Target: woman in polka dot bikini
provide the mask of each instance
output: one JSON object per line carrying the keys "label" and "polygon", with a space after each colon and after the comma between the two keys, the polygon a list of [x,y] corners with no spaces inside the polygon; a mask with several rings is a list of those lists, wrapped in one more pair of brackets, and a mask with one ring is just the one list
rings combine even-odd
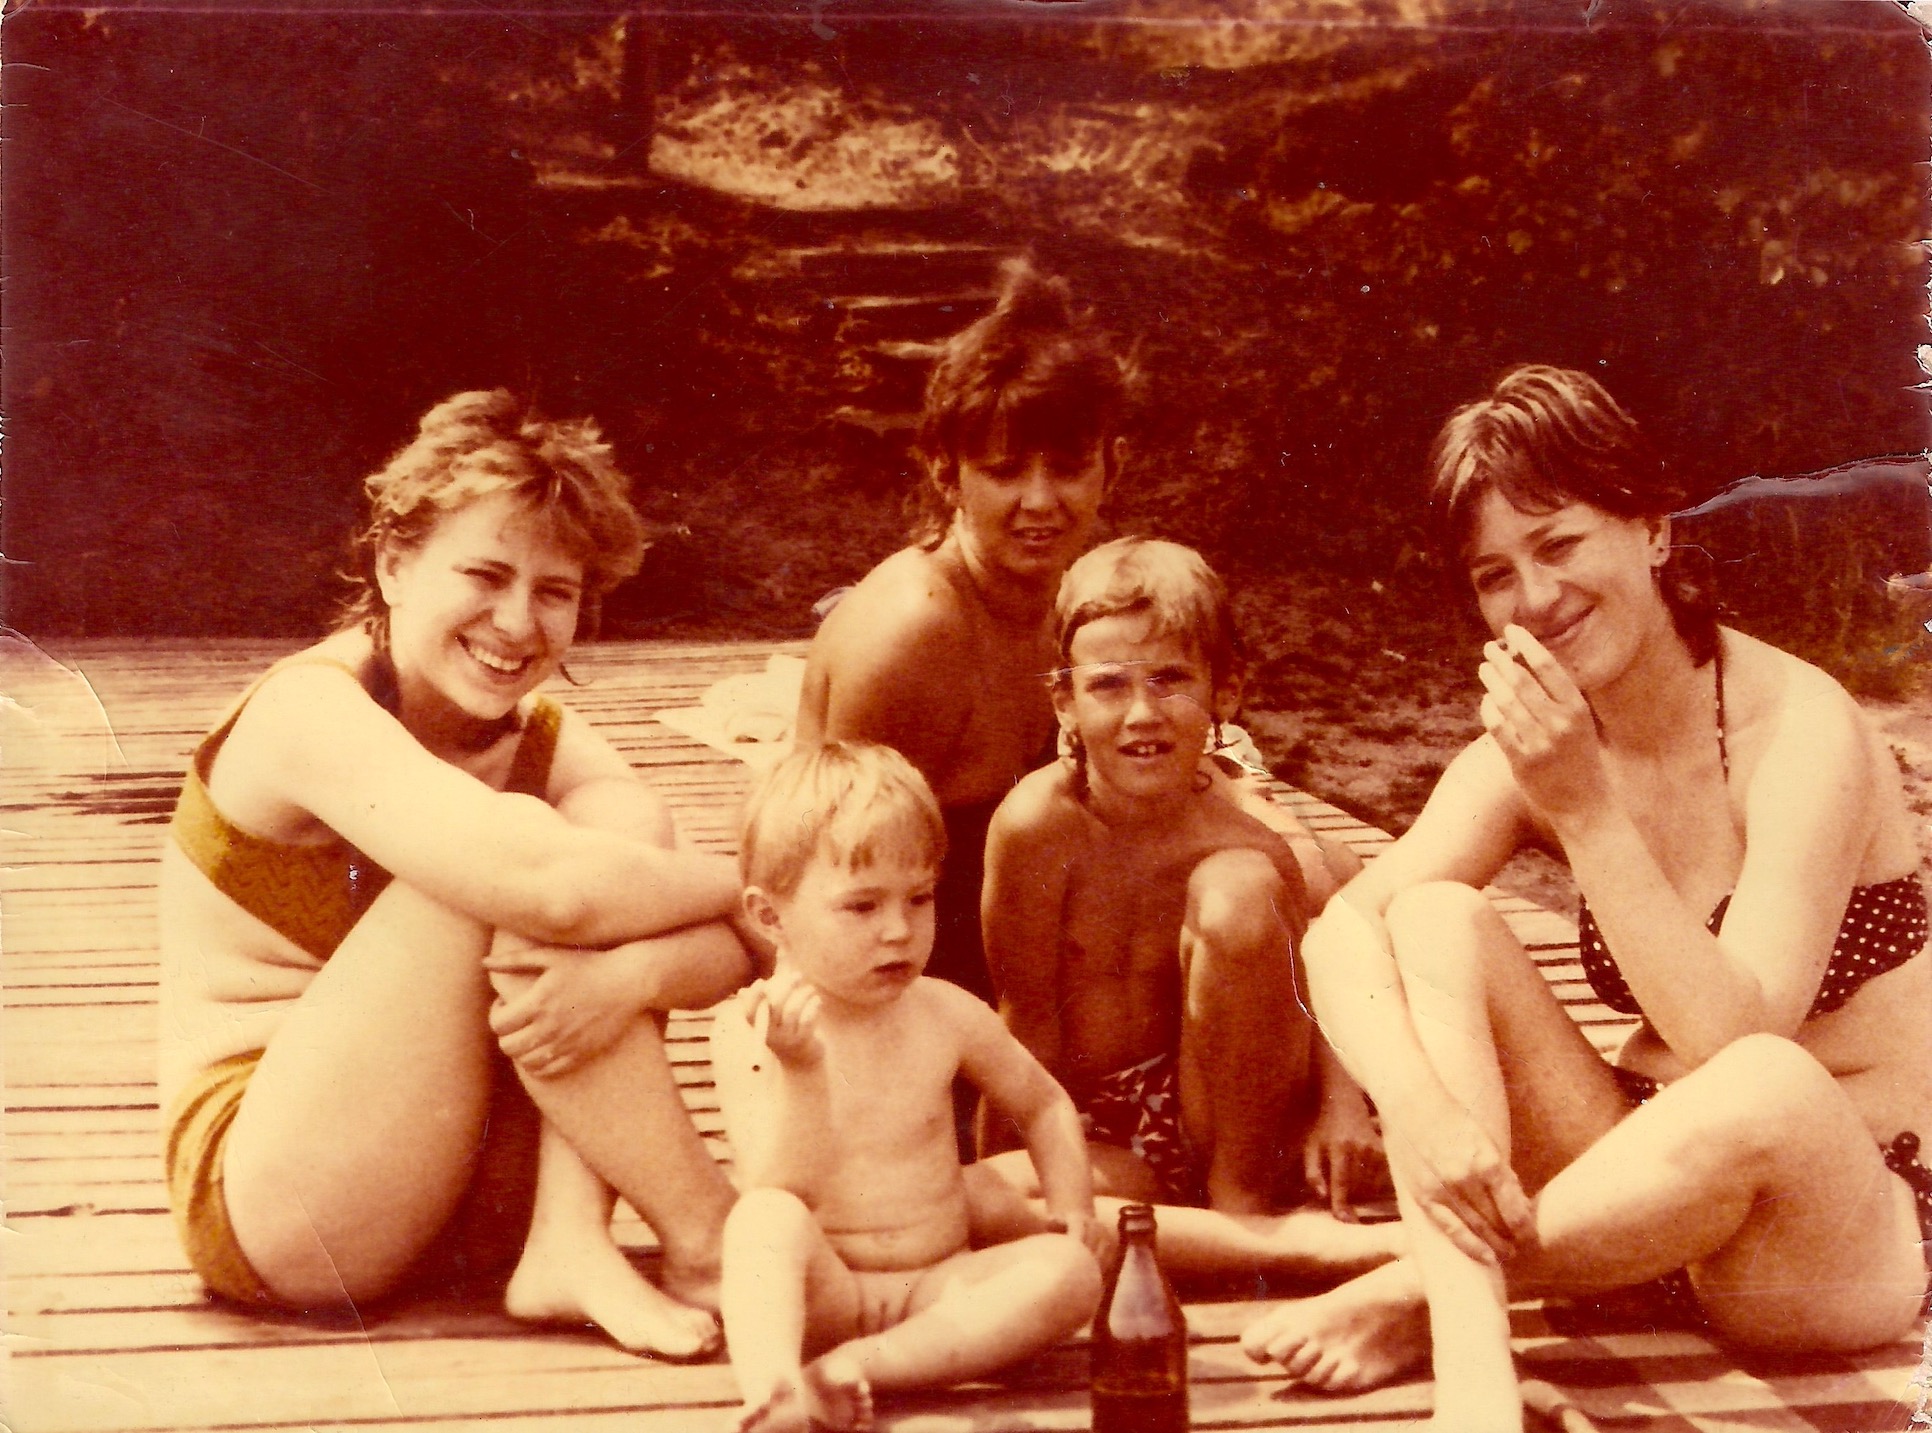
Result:
{"label": "woman in polka dot bikini", "polygon": [[[1492,635],[1481,669],[1485,734],[1451,764],[1416,824],[1333,901],[1304,948],[1317,1012],[1327,1036],[1379,1107],[1412,1253],[1317,1298],[1281,1304],[1247,1330],[1245,1347],[1314,1387],[1368,1387],[1435,1353],[1438,1426],[1492,1431],[1521,1425],[1504,1302],[1509,1295],[1587,1292],[1654,1281],[1673,1310],[1736,1346],[1824,1352],[1896,1340],[1922,1312],[1932,1189],[1914,1130],[1932,1135],[1932,967],[1913,827],[1890,752],[1837,682],[1795,657],[1716,624],[1708,594],[1688,575],[1668,517],[1683,499],[1627,414],[1586,374],[1526,366],[1447,420],[1432,456],[1432,500]],[[1579,917],[1584,973],[1603,1003],[1644,1019],[1611,1065],[1596,1054],[1479,889],[1528,844],[1561,850],[1585,899]]]}

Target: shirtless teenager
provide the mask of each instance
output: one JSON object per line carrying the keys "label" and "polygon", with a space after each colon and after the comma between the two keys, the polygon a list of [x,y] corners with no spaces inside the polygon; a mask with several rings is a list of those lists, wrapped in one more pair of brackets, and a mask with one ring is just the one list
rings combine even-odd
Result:
{"label": "shirtless teenager", "polygon": [[[1001,806],[991,828],[984,916],[989,956],[1004,993],[1002,1011],[1015,1035],[1068,1087],[1083,1114],[1098,1188],[1124,1198],[1210,1207],[1162,1213],[1163,1250],[1177,1267],[1216,1272],[1259,1266],[1312,1275],[1358,1272],[1399,1253],[1397,1229],[1341,1222],[1328,1210],[1277,1215],[1281,1194],[1304,1182],[1344,1214],[1380,1159],[1364,1096],[1323,1046],[1299,997],[1298,943],[1310,911],[1360,866],[1349,853],[1323,846],[1288,813],[1228,776],[1206,746],[1238,698],[1235,637],[1224,586],[1196,553],[1175,544],[1128,537],[1102,546],[1073,564],[1056,603],[1061,661],[1051,686],[1069,758],[1028,776]],[[1005,1155],[995,1165],[1024,1186],[1024,1169]]]}
{"label": "shirtless teenager", "polygon": [[797,721],[798,747],[845,739],[877,741],[901,751],[929,781],[944,811],[950,854],[937,894],[937,935],[930,973],[994,1001],[980,938],[979,909],[987,822],[1017,779],[1052,756],[1053,718],[1040,677],[1055,664],[1050,610],[1062,573],[1085,547],[1124,450],[1114,431],[1124,386],[1119,364],[1071,313],[1066,286],[1018,264],[1008,269],[997,308],[950,340],[930,379],[917,446],[927,471],[912,544],[875,567],[828,616],[809,653]]}

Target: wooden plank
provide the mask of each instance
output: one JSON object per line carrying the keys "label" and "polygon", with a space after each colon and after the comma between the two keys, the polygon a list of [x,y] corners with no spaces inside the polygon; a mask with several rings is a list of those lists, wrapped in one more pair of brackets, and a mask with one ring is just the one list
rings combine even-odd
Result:
{"label": "wooden plank", "polygon": [[[0,1036],[6,1051],[10,1215],[7,1266],[13,1427],[58,1430],[345,1427],[433,1430],[470,1426],[676,1431],[713,1426],[736,1401],[727,1366],[675,1369],[628,1357],[589,1333],[530,1331],[493,1308],[419,1301],[358,1323],[258,1318],[211,1302],[187,1270],[163,1204],[154,1069],[156,946],[153,891],[168,805],[192,745],[238,691],[291,644],[270,642],[97,642],[63,649],[72,671],[0,645],[9,760],[0,774],[0,823],[14,832],[0,886],[6,917]],[[1516,1331],[1527,1368],[1566,1377],[1605,1426],[1696,1407],[1697,1426],[1779,1427],[1793,1402],[1873,1423],[1905,1393],[1916,1351],[1902,1346],[1849,1362],[1748,1372],[1687,1335],[1558,1337],[1532,1306],[1518,1306]],[[692,703],[721,675],[760,670],[772,651],[803,652],[802,644],[620,644],[588,647],[571,665],[584,684],[561,693],[643,771],[696,843],[730,850],[750,771],[653,720],[651,712]],[[1233,1341],[1258,1304],[1191,1303],[1196,1422],[1232,1428],[1389,1430],[1426,1412],[1429,1385],[1415,1381],[1353,1399],[1286,1392],[1279,1378],[1246,1362]],[[994,1383],[888,1401],[881,1427],[903,1433],[1085,1428],[1084,1355],[1077,1340]],[[1496,892],[1499,906],[1595,1043],[1612,1048],[1635,1023],[1591,1003],[1568,918]],[[669,1042],[675,1073],[699,1126],[726,1160],[707,1064],[708,1014],[674,1015]],[[1276,798],[1369,857],[1390,839],[1329,804],[1277,784]],[[648,1261],[649,1229],[622,1210],[614,1232]],[[1636,1367],[1651,1384],[1627,1386]]]}

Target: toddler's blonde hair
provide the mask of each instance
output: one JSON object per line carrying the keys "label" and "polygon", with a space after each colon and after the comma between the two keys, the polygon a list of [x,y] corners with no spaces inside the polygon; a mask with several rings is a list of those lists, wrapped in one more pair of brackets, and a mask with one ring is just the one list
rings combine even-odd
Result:
{"label": "toddler's blonde hair", "polygon": [[946,853],[947,839],[941,810],[925,778],[897,750],[870,742],[832,741],[814,750],[794,752],[776,765],[758,785],[746,809],[740,845],[740,870],[745,883],[784,898],[795,893],[811,861],[824,858],[845,869],[858,870],[890,857],[901,857],[938,871]]}

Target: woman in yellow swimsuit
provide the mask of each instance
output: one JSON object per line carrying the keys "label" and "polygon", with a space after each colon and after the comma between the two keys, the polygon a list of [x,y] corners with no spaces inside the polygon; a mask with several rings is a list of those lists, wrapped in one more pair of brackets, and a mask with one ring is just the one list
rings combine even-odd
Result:
{"label": "woman in yellow swimsuit", "polygon": [[[1414,825],[1345,889],[1310,930],[1304,951],[1322,1030],[1378,1105],[1412,1253],[1317,1298],[1282,1304],[1246,1331],[1244,1346],[1311,1386],[1350,1389],[1384,1381],[1434,1351],[1437,1426],[1495,1433],[1522,1426],[1505,1294],[1572,1293],[1657,1280],[1677,1311],[1737,1347],[1826,1352],[1883,1344],[1912,1328],[1928,1284],[1922,1242],[1932,1235],[1932,1176],[1918,1156],[1918,1133],[1932,1133],[1932,973],[1913,824],[1889,749],[1836,681],[1795,657],[1719,625],[1669,518],[1683,501],[1632,420],[1592,378],[1574,371],[1525,366],[1446,421],[1432,457],[1433,500],[1493,637],[1481,668],[1485,733],[1450,765]],[[1481,891],[1516,849],[1535,843],[1564,853],[1587,905],[1580,925],[1584,972],[1601,1000],[1643,1018],[1613,1064],[1600,1059]]]}
{"label": "woman in yellow swimsuit", "polygon": [[[214,1292],[246,1303],[335,1308],[452,1280],[509,1279],[506,1302],[521,1317],[600,1323],[626,1346],[676,1357],[710,1350],[719,1232],[733,1193],[686,1116],[662,1047],[662,1010],[706,1007],[748,978],[747,952],[727,924],[738,886],[729,860],[675,849],[667,815],[621,757],[581,719],[539,694],[603,594],[639,564],[643,534],[609,450],[589,422],[548,422],[503,390],[459,394],[429,412],[417,437],[366,483],[372,514],[359,542],[360,591],[342,628],[260,677],[197,750],[174,821],[161,875],[161,1076],[171,1201],[191,1264]],[[661,1291],[637,1275],[610,1239],[608,1182],[652,1224],[665,1246]]]}

